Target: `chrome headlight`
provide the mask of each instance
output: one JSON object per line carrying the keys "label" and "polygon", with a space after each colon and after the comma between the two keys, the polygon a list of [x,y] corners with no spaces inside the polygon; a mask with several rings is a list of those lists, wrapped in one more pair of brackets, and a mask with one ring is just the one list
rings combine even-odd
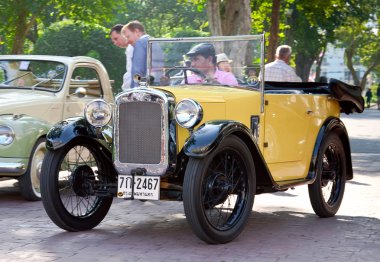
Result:
{"label": "chrome headlight", "polygon": [[15,134],[11,127],[5,126],[0,126],[0,145],[7,145],[11,144],[14,140]]}
{"label": "chrome headlight", "polygon": [[96,127],[102,127],[108,124],[111,118],[112,114],[112,109],[110,105],[103,100],[101,99],[97,99],[88,103],[85,107],[84,112],[86,120],[92,125]]}
{"label": "chrome headlight", "polygon": [[202,119],[203,115],[203,110],[201,106],[195,101],[191,99],[184,99],[178,103],[175,108],[175,118],[178,124],[183,127],[188,129],[192,128],[198,124]]}

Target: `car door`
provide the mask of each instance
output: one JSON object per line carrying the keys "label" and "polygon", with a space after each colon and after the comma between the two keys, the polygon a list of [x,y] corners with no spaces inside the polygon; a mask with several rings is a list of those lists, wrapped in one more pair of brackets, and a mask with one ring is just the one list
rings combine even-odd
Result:
{"label": "car door", "polygon": [[102,84],[98,73],[96,68],[86,65],[87,66],[77,66],[74,70],[71,77],[64,107],[64,118],[79,116],[83,116],[83,110],[85,105],[91,100],[99,98],[103,98],[103,93]]}
{"label": "car door", "polygon": [[264,142],[264,157],[275,181],[283,181],[297,179],[304,177],[308,169],[310,161],[309,155],[310,151],[310,143],[312,143],[308,137],[310,129],[311,119],[314,106],[313,96],[308,94],[302,94],[281,92],[275,93],[265,94],[265,119]]}

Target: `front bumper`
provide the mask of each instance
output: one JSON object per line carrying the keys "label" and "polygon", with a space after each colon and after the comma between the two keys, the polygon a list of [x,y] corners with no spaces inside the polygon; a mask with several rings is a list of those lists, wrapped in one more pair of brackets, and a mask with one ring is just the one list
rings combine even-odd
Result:
{"label": "front bumper", "polygon": [[0,158],[0,177],[4,177],[7,176],[11,177],[20,176],[24,174],[27,166],[26,159],[2,158]]}

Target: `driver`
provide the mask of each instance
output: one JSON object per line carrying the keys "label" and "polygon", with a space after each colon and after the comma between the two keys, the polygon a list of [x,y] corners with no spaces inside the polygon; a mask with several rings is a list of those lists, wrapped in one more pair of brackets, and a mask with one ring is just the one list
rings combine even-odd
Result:
{"label": "driver", "polygon": [[201,76],[194,74],[188,77],[188,83],[192,84],[201,83],[214,83],[226,85],[238,85],[237,79],[235,77],[232,73],[219,70],[216,65],[215,49],[213,45],[209,43],[201,43],[191,48],[191,50],[186,54],[190,59],[191,63],[191,67],[197,69],[203,73],[206,77],[206,79],[202,79]]}

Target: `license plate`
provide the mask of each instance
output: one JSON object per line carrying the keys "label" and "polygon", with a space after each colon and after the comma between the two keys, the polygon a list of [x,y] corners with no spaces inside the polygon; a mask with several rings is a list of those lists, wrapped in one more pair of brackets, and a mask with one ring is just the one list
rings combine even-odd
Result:
{"label": "license plate", "polygon": [[133,199],[150,200],[159,200],[160,194],[160,176],[143,176],[135,175],[133,180],[133,175],[118,175],[118,192],[117,194],[118,198],[132,198],[132,184],[133,186]]}

